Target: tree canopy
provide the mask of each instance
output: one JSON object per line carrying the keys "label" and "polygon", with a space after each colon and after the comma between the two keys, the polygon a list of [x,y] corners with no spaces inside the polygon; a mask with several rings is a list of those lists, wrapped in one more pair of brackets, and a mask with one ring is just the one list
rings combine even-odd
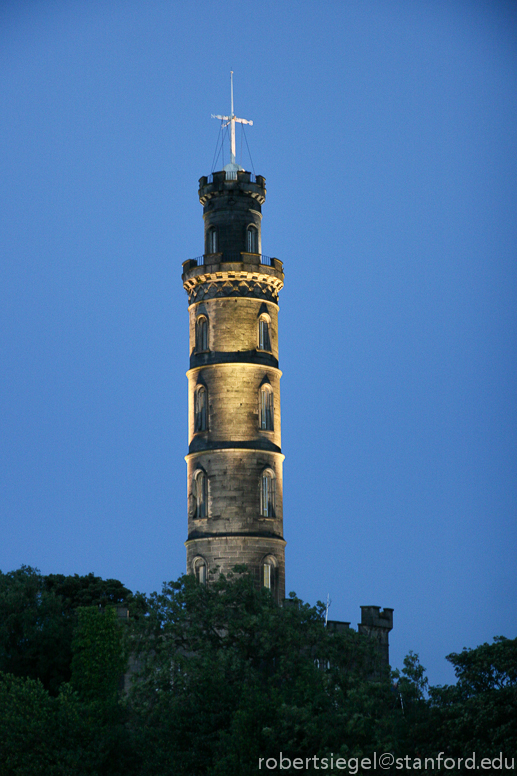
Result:
{"label": "tree canopy", "polygon": [[[188,575],[166,584],[160,594],[133,596],[120,582],[94,577],[41,576],[35,569],[26,567],[0,576],[0,773],[4,776],[65,776],[188,776],[257,775],[259,758],[300,757],[313,762],[303,772],[319,773],[323,759],[371,758],[374,752],[422,758],[443,754],[450,757],[512,757],[517,739],[517,639],[496,638],[494,642],[447,656],[456,672],[456,685],[430,687],[417,655],[409,652],[401,672],[383,671],[374,641],[351,630],[337,632],[324,627],[324,605],[309,606],[294,596],[279,607],[266,589],[257,589],[243,567],[207,586]],[[127,603],[133,613],[129,621],[117,617],[116,606]],[[128,693],[121,690],[128,660],[132,679]]]}
{"label": "tree canopy", "polygon": [[130,605],[133,599],[132,593],[117,580],[105,580],[92,574],[67,576],[58,574],[43,576],[37,570],[26,565],[17,570],[6,573],[0,572],[0,671],[23,677],[38,679],[52,694],[57,695],[61,683],[70,681],[71,671],[73,634],[77,624],[77,611],[79,607],[89,606],[102,607],[124,603]]}
{"label": "tree canopy", "polygon": [[131,693],[128,705],[147,744],[142,773],[185,774],[256,774],[259,757],[275,756],[280,751],[298,756],[320,756],[332,752],[349,756],[372,752],[376,746],[391,744],[389,714],[394,702],[388,675],[373,683],[371,676],[379,673],[378,654],[372,641],[354,632],[335,633],[324,628],[323,605],[310,607],[293,596],[283,608],[276,605],[267,589],[257,590],[249,575],[237,572],[233,577],[222,577],[212,585],[202,586],[191,575],[164,586],[162,593],[149,598],[147,616],[139,621],[132,636],[142,672]]}

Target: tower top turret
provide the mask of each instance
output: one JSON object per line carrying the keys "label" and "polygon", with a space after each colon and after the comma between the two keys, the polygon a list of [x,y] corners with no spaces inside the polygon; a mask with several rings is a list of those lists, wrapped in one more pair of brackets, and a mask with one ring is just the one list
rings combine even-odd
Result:
{"label": "tower top turret", "polygon": [[235,127],[235,123],[253,125],[253,121],[241,118],[237,118],[234,113],[233,82],[233,71],[231,71],[231,111],[229,116],[212,114],[212,117],[227,123],[222,124],[223,128],[230,126],[230,163],[224,167],[224,170],[228,172],[235,172],[239,170],[243,170],[243,168],[236,163]]}

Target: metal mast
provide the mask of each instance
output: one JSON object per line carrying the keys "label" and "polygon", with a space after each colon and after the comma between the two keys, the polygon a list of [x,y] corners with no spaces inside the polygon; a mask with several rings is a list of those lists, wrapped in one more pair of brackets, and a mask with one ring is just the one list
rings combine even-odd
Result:
{"label": "metal mast", "polygon": [[239,167],[236,163],[235,125],[236,123],[252,125],[254,121],[236,117],[234,113],[233,81],[233,71],[231,71],[231,112],[229,116],[212,114],[211,117],[218,119],[225,123],[221,126],[224,128],[230,125],[230,165],[234,168]]}

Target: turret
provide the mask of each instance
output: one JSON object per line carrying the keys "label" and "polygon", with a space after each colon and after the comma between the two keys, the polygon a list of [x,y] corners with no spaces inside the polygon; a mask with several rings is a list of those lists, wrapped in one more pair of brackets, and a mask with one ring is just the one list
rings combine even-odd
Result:
{"label": "turret", "polygon": [[361,622],[358,626],[358,632],[372,638],[376,641],[381,658],[382,664],[387,667],[389,664],[389,633],[393,628],[393,608],[387,608],[382,609],[378,606],[361,606]]}
{"label": "turret", "polygon": [[200,178],[199,198],[202,205],[205,225],[205,256],[221,254],[232,255],[246,253],[255,256],[261,254],[261,225],[262,213],[261,208],[266,198],[265,179],[261,176],[254,176],[244,170],[214,172],[209,179],[205,177]]}

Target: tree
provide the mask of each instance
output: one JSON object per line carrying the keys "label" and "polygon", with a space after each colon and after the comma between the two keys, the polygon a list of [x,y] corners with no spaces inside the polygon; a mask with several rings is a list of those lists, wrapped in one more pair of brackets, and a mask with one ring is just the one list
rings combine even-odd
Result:
{"label": "tree", "polygon": [[130,776],[139,772],[138,759],[131,742],[131,734],[126,725],[126,717],[120,701],[119,684],[125,668],[122,646],[122,626],[113,607],[102,610],[97,607],[79,608],[77,613],[78,621],[73,640],[72,684],[61,683],[57,696],[51,696],[39,680],[0,673],[0,773],[4,776],[67,776],[72,773],[76,776]]}
{"label": "tree", "polygon": [[[496,637],[493,644],[484,644],[474,649],[465,649],[460,653],[452,653],[446,657],[454,667],[457,680],[456,686],[429,686],[429,696],[426,700],[427,679],[417,657],[411,653],[405,661],[405,670],[397,686],[402,700],[404,718],[399,730],[399,740],[405,753],[436,758],[439,751],[452,758],[469,758],[476,752],[478,766],[482,758],[514,755],[517,736],[517,639],[510,640],[502,637]],[[469,773],[468,768],[459,772]]]}
{"label": "tree", "polygon": [[493,644],[484,644],[474,649],[465,649],[460,653],[452,653],[446,658],[454,667],[458,683],[454,686],[430,688],[430,698],[431,716],[437,744],[441,742],[455,756],[469,757],[475,751],[478,758],[485,757],[493,758],[499,754],[514,755],[517,738],[517,639],[512,640],[502,637],[496,637]]}
{"label": "tree", "polygon": [[50,696],[40,681],[0,673],[0,773],[4,776],[63,776],[70,773],[76,776],[91,776],[98,773],[99,759],[96,753],[96,740],[86,726],[83,709],[78,696],[65,684],[57,697]]}
{"label": "tree", "polygon": [[126,661],[122,644],[122,637],[125,623],[119,619],[115,608],[82,607],[77,610],[78,624],[74,632],[72,647],[73,652],[71,685],[84,705],[85,720],[91,732],[95,732],[96,752],[103,767],[101,772],[111,776],[118,774],[128,775],[136,772],[138,759],[135,755],[131,734],[126,724],[127,716],[121,700],[121,686],[126,666]]}
{"label": "tree", "polygon": [[70,681],[73,634],[77,624],[77,607],[94,605],[100,607],[125,603],[132,604],[132,593],[117,580],[105,580],[92,574],[83,576],[41,575],[38,570],[23,565],[20,569],[0,575],[0,671],[41,680],[43,684],[53,695],[57,695],[61,683]]}
{"label": "tree", "polygon": [[45,686],[57,693],[58,687],[66,676],[66,670],[62,668],[70,661],[70,645],[67,636],[67,624],[62,615],[60,601],[52,594],[45,590],[43,579],[37,570],[23,565],[19,570],[0,575],[0,670],[19,676],[25,676],[35,679],[39,678]]}
{"label": "tree", "polygon": [[451,653],[446,659],[453,664],[458,683],[458,690],[464,698],[474,697],[484,692],[517,688],[517,638],[512,640],[500,636],[494,638],[494,644],[486,643],[474,649],[466,648],[460,653]]}
{"label": "tree", "polygon": [[81,607],[78,611],[78,624],[75,630],[72,645],[73,654],[72,663],[72,685],[85,701],[96,704],[102,712],[108,713],[117,705],[121,681],[123,678],[126,666],[126,661],[123,653],[121,625],[117,620],[116,610],[112,607],[102,610],[95,607]]}
{"label": "tree", "polygon": [[96,606],[101,607],[124,605],[131,605],[133,598],[132,592],[116,579],[109,579],[105,580],[90,573],[82,576],[76,574],[67,576],[60,574],[51,574],[43,577],[43,585],[45,590],[52,593],[60,599],[63,613],[73,613],[80,607]]}
{"label": "tree", "polygon": [[[385,750],[415,757],[472,757],[512,756],[517,730],[517,639],[496,638],[493,643],[449,655],[458,680],[454,686],[430,687],[417,655],[410,652],[393,686],[380,669],[375,642],[352,631],[336,632],[324,628],[324,605],[309,606],[293,596],[279,608],[266,588],[258,590],[243,568],[206,586],[190,575],[165,585],[161,594],[132,596],[117,580],[103,580],[91,574],[85,577],[41,576],[37,570],[26,567],[0,576],[0,773],[4,776],[62,776],[71,772],[76,776],[205,776],[257,774],[259,758],[304,758],[304,773],[324,771],[323,758],[363,758]],[[120,694],[119,681],[125,666],[123,643],[131,659],[136,680],[128,698]],[[130,627],[123,627],[116,614],[116,604],[128,602],[132,612]],[[7,668],[18,676],[1,673]]]}
{"label": "tree", "polygon": [[390,745],[392,696],[388,680],[373,682],[368,679],[377,668],[375,644],[354,632],[334,633],[324,628],[323,605],[310,607],[293,596],[283,608],[276,605],[267,589],[257,590],[252,579],[239,568],[231,577],[222,577],[208,586],[199,584],[191,575],[165,585],[161,594],[153,594],[148,601],[147,615],[138,619],[129,638],[141,667],[129,700],[133,727],[139,731],[143,761],[142,774],[178,775],[257,774],[259,757],[278,757],[281,750],[285,756],[322,757],[332,752],[343,756],[366,755],[377,747]]}

